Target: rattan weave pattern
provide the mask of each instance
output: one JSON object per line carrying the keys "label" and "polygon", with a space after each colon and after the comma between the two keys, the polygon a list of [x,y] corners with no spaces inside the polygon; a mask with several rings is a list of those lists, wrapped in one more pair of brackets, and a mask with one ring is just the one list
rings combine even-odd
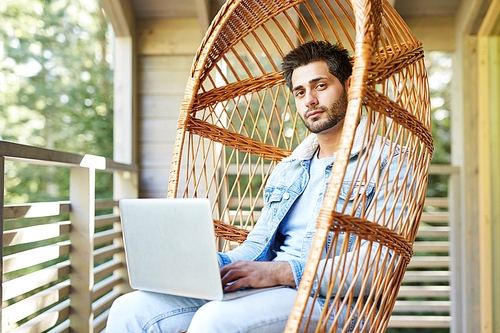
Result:
{"label": "rattan weave pattern", "polygon": [[[422,46],[387,1],[375,0],[228,0],[213,21],[196,55],[182,105],[169,183],[168,197],[209,197],[212,202],[217,237],[225,238],[221,250],[226,251],[242,242],[258,220],[263,203],[264,186],[276,163],[288,155],[308,134],[295,109],[295,103],[281,76],[280,65],[282,57],[295,46],[310,40],[329,40],[347,48],[353,57],[354,68],[348,97],[349,101],[339,149],[317,224],[316,232],[286,331],[297,332],[300,324],[313,325],[303,321],[308,302],[319,297],[325,300],[323,318],[316,326],[317,331],[346,332],[350,324],[356,332],[383,332],[387,326],[405,270],[410,260],[425,197],[428,169],[433,147],[430,125],[429,93]],[[361,149],[355,160],[349,158],[360,116],[368,118]],[[345,172],[348,167],[354,170],[353,179],[346,179]],[[390,171],[385,165],[397,165],[397,170]],[[347,309],[345,320],[341,318],[342,309]],[[340,241],[342,234],[352,236]]]}

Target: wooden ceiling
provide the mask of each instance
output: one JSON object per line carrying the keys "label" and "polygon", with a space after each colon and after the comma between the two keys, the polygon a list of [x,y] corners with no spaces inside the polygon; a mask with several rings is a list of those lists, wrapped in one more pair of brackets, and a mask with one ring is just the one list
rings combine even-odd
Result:
{"label": "wooden ceiling", "polygon": [[[223,0],[132,0],[135,17],[175,18],[198,17],[205,14],[212,18],[224,2]],[[426,16],[454,16],[459,6],[460,0],[395,0],[395,8],[403,18]]]}

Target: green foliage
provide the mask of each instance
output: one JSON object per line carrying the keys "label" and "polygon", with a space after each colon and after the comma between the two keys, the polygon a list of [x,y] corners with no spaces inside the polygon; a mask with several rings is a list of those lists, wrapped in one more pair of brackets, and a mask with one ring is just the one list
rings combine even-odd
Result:
{"label": "green foliage", "polygon": [[[6,0],[0,4],[0,138],[4,140],[83,154],[92,154],[112,158],[113,152],[112,71],[110,67],[111,58],[108,23],[97,0],[74,1],[62,0]],[[5,201],[9,203],[49,200],[63,200],[68,198],[69,171],[65,168],[43,167],[21,163],[8,163],[7,169]],[[109,174],[97,176],[97,191],[111,197],[112,178]]]}
{"label": "green foliage", "polygon": [[426,54],[426,66],[428,71],[432,118],[432,132],[435,143],[435,148],[432,160],[432,164],[451,164],[451,140],[450,129],[451,121],[450,117],[451,103],[451,90],[452,68],[452,63],[451,54],[446,52],[430,52]]}
{"label": "green foliage", "polygon": [[[434,153],[431,162],[433,164],[451,164],[451,119],[450,117],[451,103],[452,58],[450,53],[444,52],[430,52],[426,54],[426,65],[428,73],[431,103],[432,120],[432,132],[434,140]],[[448,196],[448,175],[432,175],[429,177],[427,197],[444,197]]]}

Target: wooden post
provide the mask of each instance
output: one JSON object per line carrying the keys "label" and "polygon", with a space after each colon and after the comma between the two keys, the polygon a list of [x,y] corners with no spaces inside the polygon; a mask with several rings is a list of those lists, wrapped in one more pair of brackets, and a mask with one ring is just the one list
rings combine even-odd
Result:
{"label": "wooden post", "polygon": [[137,163],[136,151],[137,137],[137,131],[136,127],[137,121],[137,117],[135,105],[136,101],[135,94],[135,77],[134,73],[135,67],[135,59],[133,37],[116,37],[114,54],[115,58],[114,91],[114,160],[123,163]]}
{"label": "wooden post", "polygon": [[93,267],[94,234],[95,222],[95,168],[73,167],[70,174],[70,193],[71,211],[70,215],[71,225],[70,239],[71,243],[70,261],[71,265],[70,282],[72,288],[70,295],[70,327],[72,332],[85,333],[93,332],[92,289],[94,284]]}
{"label": "wooden post", "polygon": [[499,239],[497,234],[498,214],[498,205],[500,180],[498,176],[498,165],[500,157],[498,153],[498,146],[499,137],[497,133],[500,128],[498,121],[499,103],[498,93],[500,77],[500,67],[498,54],[500,34],[498,27],[498,20],[500,16],[500,0],[495,0],[490,3],[487,13],[481,23],[478,33],[478,115],[479,195],[479,230],[480,234],[479,259],[480,264],[481,332],[489,333],[499,331],[500,321],[497,317],[499,313],[499,300],[497,282],[499,265],[497,261],[499,259],[497,243]]}
{"label": "wooden post", "polygon": [[461,287],[462,274],[464,267],[462,251],[465,245],[463,239],[463,217],[461,213],[461,207],[460,203],[461,199],[460,186],[460,168],[457,172],[450,175],[448,190],[449,210],[450,217],[449,221],[450,231],[449,237],[450,243],[450,254],[451,258],[450,267],[450,284],[452,287],[450,293],[451,309],[450,307],[451,325],[451,332],[457,333],[462,332],[461,319],[464,315],[461,300],[463,291]]}
{"label": "wooden post", "polygon": [[[490,81],[490,107],[490,143],[491,147],[490,154],[490,166],[492,171],[490,180],[491,182],[491,198],[492,208],[491,212],[492,230],[492,279],[492,306],[493,332],[500,332],[500,287],[498,283],[500,276],[500,208],[498,204],[500,201],[500,174],[499,170],[500,160],[500,97],[498,93],[500,90],[500,36],[490,37],[490,59],[493,63]],[[497,6],[500,6],[500,1],[497,1]]]}
{"label": "wooden post", "polygon": [[[138,198],[138,175],[135,173],[126,172],[114,172],[114,184],[113,199],[117,201],[124,198]],[[132,291],[132,290],[128,282],[128,274],[126,266],[126,260],[124,252],[121,252],[113,255],[114,259],[123,263],[123,267],[118,269],[113,272],[113,276],[118,276],[123,282],[113,288],[122,294]],[[114,245],[123,247],[124,246],[122,238],[113,240]],[[122,230],[121,222],[115,222],[113,225],[113,229],[118,230]],[[119,216],[119,211],[118,207],[114,207],[114,213]]]}
{"label": "wooden post", "polygon": [[479,59],[478,78],[478,128],[479,180],[479,235],[480,239],[479,250],[480,277],[481,317],[481,332],[488,333],[492,333],[492,299],[491,262],[492,258],[491,253],[491,183],[490,185],[491,176],[489,152],[490,152],[489,131],[489,82],[488,37],[478,37],[478,55]]}
{"label": "wooden post", "polygon": [[[4,196],[4,188],[5,184],[4,182],[5,160],[5,156],[0,156],[0,190],[1,188],[0,195],[0,224],[1,230],[3,230],[4,218],[3,219]],[[0,263],[0,299],[4,300],[3,299],[3,292],[2,294],[3,286],[3,260]],[[0,254],[3,258],[3,237],[0,241]],[[3,327],[2,322],[2,313],[0,308],[0,327]]]}

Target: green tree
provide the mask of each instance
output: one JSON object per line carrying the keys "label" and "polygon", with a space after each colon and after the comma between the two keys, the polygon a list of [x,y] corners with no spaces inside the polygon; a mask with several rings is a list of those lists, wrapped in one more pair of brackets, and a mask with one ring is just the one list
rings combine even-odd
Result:
{"label": "green tree", "polygon": [[[434,140],[434,153],[431,162],[433,164],[451,164],[451,120],[450,116],[451,104],[452,59],[451,54],[446,52],[435,52],[426,53],[426,66],[428,71],[432,118],[432,132]],[[432,197],[444,197],[448,196],[448,175],[431,175],[429,179],[427,196]]]}
{"label": "green tree", "polygon": [[[8,0],[0,2],[0,138],[4,140],[83,154],[93,154],[112,158],[113,150],[112,136],[113,124],[112,100],[113,96],[109,26],[98,0],[73,1],[63,0]],[[68,170],[64,168],[42,167],[10,162],[7,166],[6,202],[14,202],[67,199],[68,194]],[[111,196],[111,176],[106,174],[99,174],[96,184],[98,193],[104,196]]]}

